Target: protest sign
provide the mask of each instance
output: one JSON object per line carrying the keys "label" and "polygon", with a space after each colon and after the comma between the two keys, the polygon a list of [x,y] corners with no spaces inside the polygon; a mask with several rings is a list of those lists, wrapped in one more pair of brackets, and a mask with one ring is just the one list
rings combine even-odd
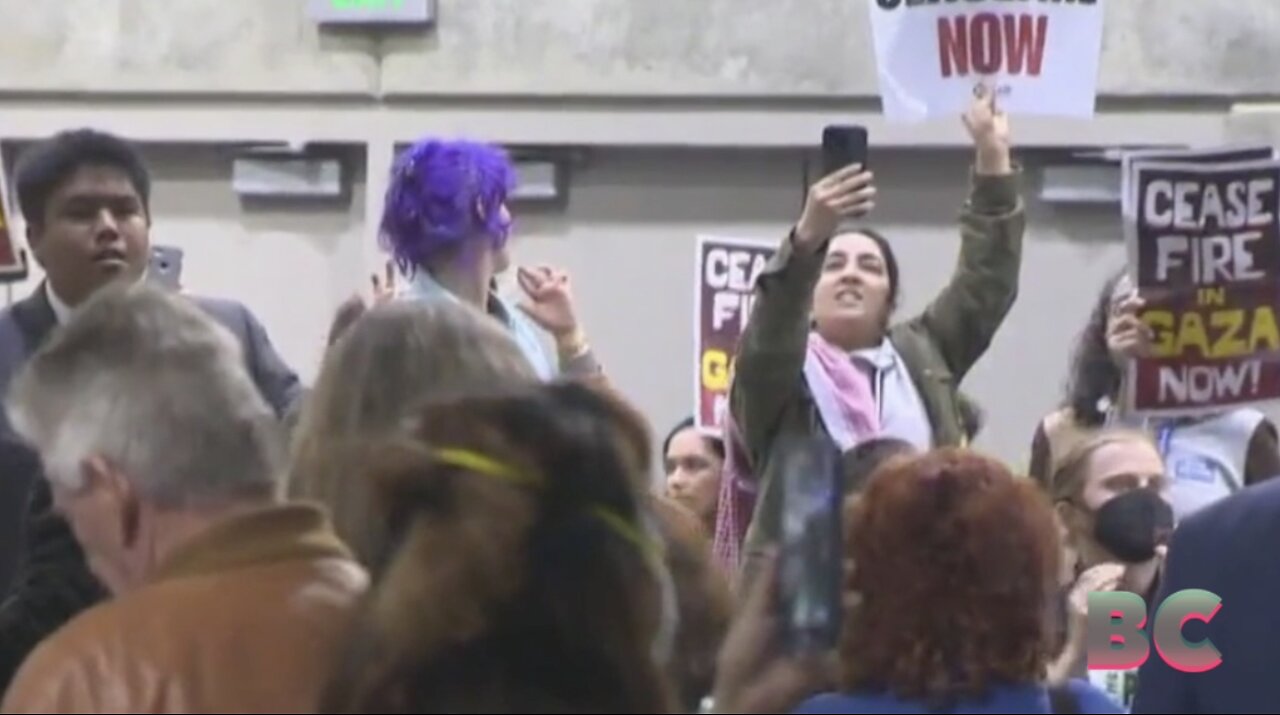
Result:
{"label": "protest sign", "polygon": [[0,283],[10,282],[23,279],[26,275],[26,267],[16,243],[16,239],[10,218],[12,214],[7,210],[8,194],[3,168],[4,163],[0,162]]}
{"label": "protest sign", "polygon": [[1280,398],[1280,326],[1276,323],[1280,304],[1280,160],[1264,160],[1210,164],[1187,162],[1133,162],[1132,177],[1136,213],[1131,219],[1130,272],[1146,304],[1140,318],[1155,331],[1152,354],[1132,362],[1126,379],[1127,402],[1136,413],[1154,415],[1195,414]]}
{"label": "protest sign", "polygon": [[1137,225],[1138,205],[1138,189],[1134,177],[1134,170],[1141,163],[1159,162],[1185,164],[1223,164],[1276,159],[1276,152],[1272,147],[1258,146],[1240,146],[1205,149],[1150,149],[1125,151],[1121,156],[1121,212],[1123,219],[1129,266],[1137,265],[1135,229]]}
{"label": "protest sign", "polygon": [[1134,167],[1139,163],[1162,162],[1200,164],[1216,164],[1265,160],[1276,158],[1276,152],[1272,147],[1260,146],[1240,146],[1208,149],[1147,149],[1126,151],[1121,155],[1122,195],[1122,216],[1131,217],[1136,215],[1137,196],[1135,184],[1131,181]]}
{"label": "protest sign", "polygon": [[883,108],[889,120],[916,121],[942,116],[954,117],[967,109],[979,84],[993,85],[1005,112],[1087,118],[1094,115],[1104,16],[1103,0],[1055,0],[1051,2],[1010,2],[1006,0],[969,0],[963,3],[928,0],[868,0]]}
{"label": "protest sign", "polygon": [[697,243],[695,291],[695,341],[696,353],[695,386],[696,422],[699,429],[719,433],[727,410],[733,360],[739,339],[750,316],[756,281],[776,249],[776,242],[700,236]]}

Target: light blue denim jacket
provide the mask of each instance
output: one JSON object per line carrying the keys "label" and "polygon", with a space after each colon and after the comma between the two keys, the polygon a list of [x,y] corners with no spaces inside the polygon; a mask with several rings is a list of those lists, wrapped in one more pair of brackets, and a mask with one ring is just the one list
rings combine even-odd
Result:
{"label": "light blue denim jacket", "polygon": [[[509,329],[517,344],[540,378],[546,382],[558,376],[559,370],[556,359],[542,339],[537,325],[515,306],[505,300],[495,292],[491,292],[487,312]],[[417,270],[400,298],[425,301],[442,299],[459,300],[453,294],[440,284],[427,271]]]}

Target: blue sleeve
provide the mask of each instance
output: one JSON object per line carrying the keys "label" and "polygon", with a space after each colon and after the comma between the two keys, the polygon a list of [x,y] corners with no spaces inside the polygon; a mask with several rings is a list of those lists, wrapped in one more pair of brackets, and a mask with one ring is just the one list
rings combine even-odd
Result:
{"label": "blue sleeve", "polygon": [[1072,679],[1068,685],[1068,692],[1075,698],[1078,710],[1080,713],[1103,715],[1121,715],[1127,711],[1104,692],[1082,679]]}
{"label": "blue sleeve", "polygon": [[810,698],[801,703],[790,712],[794,715],[816,715],[859,712],[873,712],[874,710],[857,709],[857,703],[854,698],[834,693],[827,693]]}
{"label": "blue sleeve", "polygon": [[[1137,689],[1132,708],[1132,713],[1174,713],[1195,711],[1195,698],[1189,687],[1188,675],[1172,668],[1157,654],[1153,645],[1147,661],[1139,668]],[[1202,521],[1193,517],[1176,529],[1170,543],[1159,592],[1154,603],[1162,603],[1169,595],[1185,588],[1193,581],[1203,583],[1203,579],[1196,579],[1187,569],[1202,568],[1198,560],[1197,553],[1202,531],[1196,528]],[[1154,613],[1148,613],[1148,635]]]}
{"label": "blue sleeve", "polygon": [[242,306],[245,328],[245,347],[252,376],[262,395],[280,418],[287,419],[299,405],[302,387],[296,374],[286,365],[273,346],[263,326],[247,307]]}

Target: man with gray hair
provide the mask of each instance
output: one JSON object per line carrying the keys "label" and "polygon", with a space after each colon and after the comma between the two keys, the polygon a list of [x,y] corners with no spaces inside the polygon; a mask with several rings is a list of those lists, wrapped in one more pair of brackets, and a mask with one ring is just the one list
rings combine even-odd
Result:
{"label": "man with gray hair", "polygon": [[4,699],[3,712],[312,712],[351,611],[366,585],[366,576],[333,532],[325,514],[314,506],[280,503],[283,448],[281,426],[247,372],[235,338],[190,301],[152,286],[103,288],[33,356],[13,383],[7,402],[13,428],[41,454],[56,509],[68,519],[94,573],[114,598],[81,614],[43,642],[25,662]]}
{"label": "man with gray hair", "polygon": [[[15,172],[14,190],[23,213],[31,254],[45,275],[31,294],[0,311],[0,397],[24,364],[97,291],[114,283],[139,283],[149,275],[152,178],[138,147],[120,137],[87,128],[56,133],[23,153]],[[48,483],[41,475],[41,462],[26,443],[11,431],[6,414],[0,412],[0,538],[0,690],[7,688],[19,666],[37,644],[77,614],[105,598],[108,591],[91,573],[67,521],[54,511]],[[284,420],[294,415],[303,390],[297,377],[279,356],[260,321],[248,307],[236,301],[189,295],[187,299],[234,334],[243,347],[245,366],[264,398]]]}

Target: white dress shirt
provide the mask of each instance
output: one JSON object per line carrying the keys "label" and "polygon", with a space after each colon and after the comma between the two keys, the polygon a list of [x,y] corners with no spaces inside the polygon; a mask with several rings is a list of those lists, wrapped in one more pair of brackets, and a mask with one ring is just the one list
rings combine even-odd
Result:
{"label": "white dress shirt", "polygon": [[58,324],[61,325],[66,323],[72,313],[73,309],[57,296],[50,283],[46,280],[44,284],[47,299],[53,311]]}

